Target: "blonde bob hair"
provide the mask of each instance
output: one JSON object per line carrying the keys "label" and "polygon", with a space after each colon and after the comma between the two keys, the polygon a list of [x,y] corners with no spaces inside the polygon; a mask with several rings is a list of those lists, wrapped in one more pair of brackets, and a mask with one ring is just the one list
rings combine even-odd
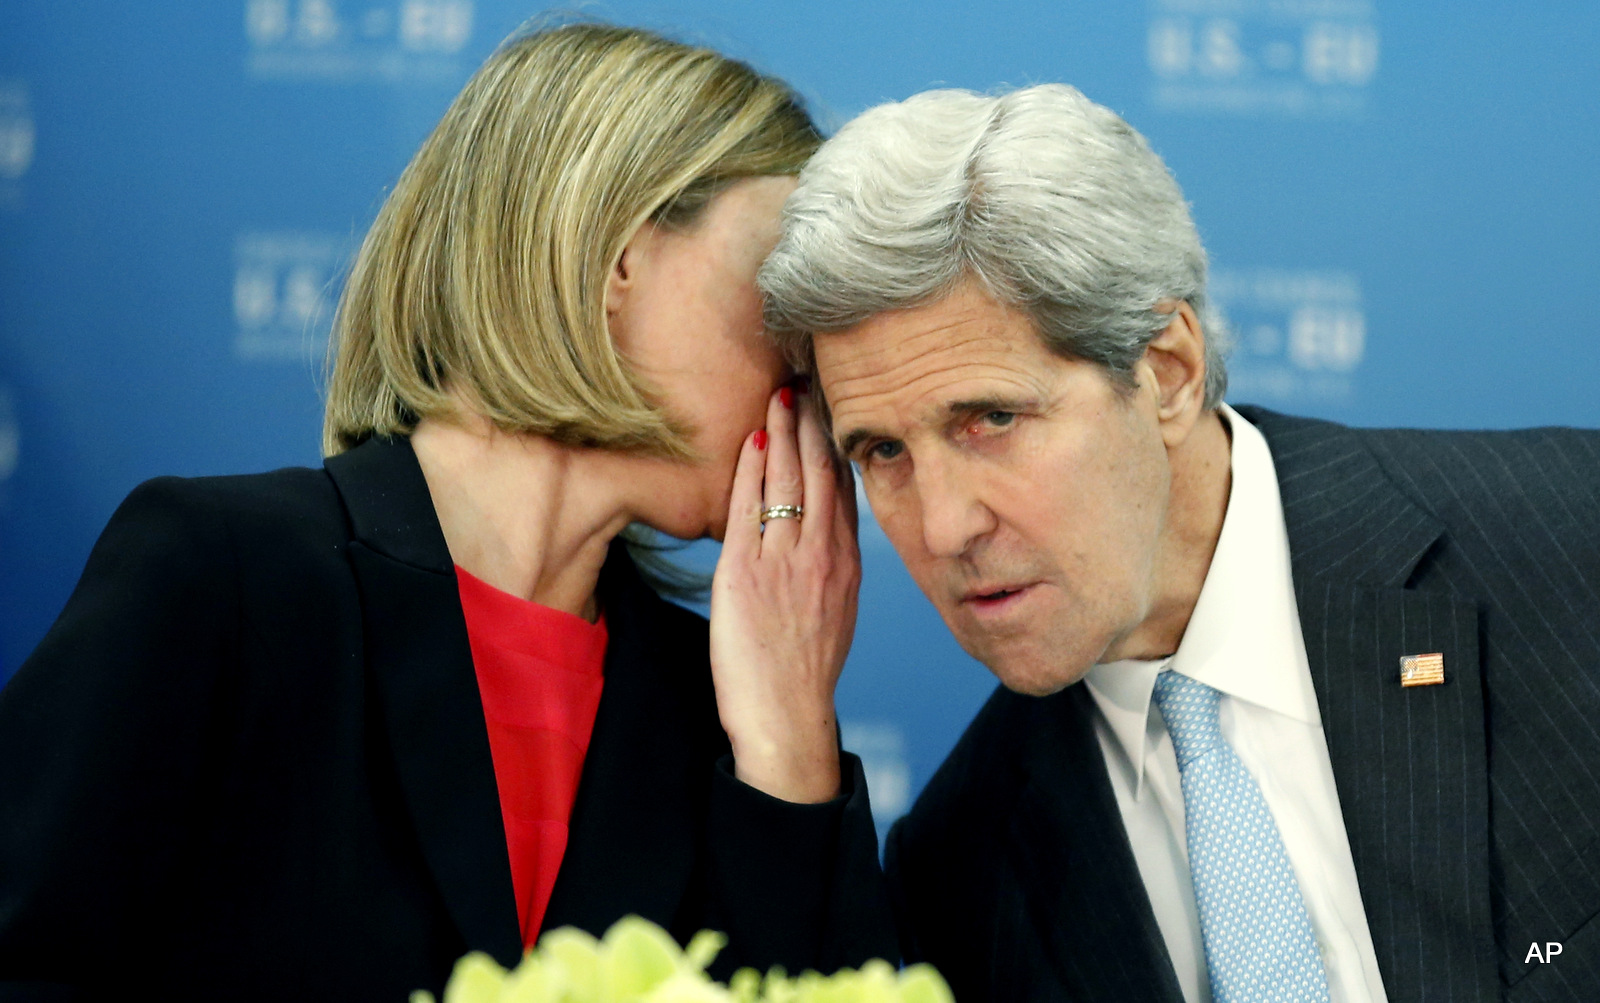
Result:
{"label": "blonde bob hair", "polygon": [[818,132],[792,88],[740,62],[637,29],[581,22],[508,38],[472,77],[400,177],[357,253],[335,316],[323,448],[331,456],[376,435],[408,434],[422,417],[448,416],[465,406],[505,430],[538,434],[569,444],[690,458],[688,434],[618,354],[607,331],[604,301],[607,279],[631,236],[642,225],[691,228],[708,202],[741,177],[796,174],[821,141]]}

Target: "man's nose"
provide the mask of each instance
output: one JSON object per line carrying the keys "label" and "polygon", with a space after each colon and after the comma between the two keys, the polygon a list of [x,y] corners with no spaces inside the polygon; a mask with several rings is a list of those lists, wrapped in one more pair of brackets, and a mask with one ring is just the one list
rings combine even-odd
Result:
{"label": "man's nose", "polygon": [[919,464],[914,475],[922,519],[922,530],[926,549],[933,557],[952,558],[963,556],[975,541],[993,531],[996,520],[992,511],[983,500],[982,484],[970,466],[934,458]]}

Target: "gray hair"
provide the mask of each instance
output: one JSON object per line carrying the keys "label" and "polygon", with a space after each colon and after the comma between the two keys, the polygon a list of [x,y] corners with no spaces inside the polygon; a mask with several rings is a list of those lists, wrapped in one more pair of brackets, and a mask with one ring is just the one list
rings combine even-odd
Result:
{"label": "gray hair", "polygon": [[809,161],[785,207],[782,239],[760,272],[768,329],[798,367],[815,370],[811,336],[841,330],[884,312],[936,301],[966,277],[974,277],[998,300],[1031,316],[1044,343],[1059,354],[1099,364],[1123,387],[1133,387],[1133,369],[1151,340],[1173,320],[1176,301],[1187,301],[1199,316],[1206,339],[1206,408],[1217,407],[1226,389],[1226,330],[1220,314],[1205,299],[1207,258],[1180,188],[1142,136],[1114,113],[1068,86],[1048,83],[992,97],[959,90],[935,90],[870,109],[846,125]]}

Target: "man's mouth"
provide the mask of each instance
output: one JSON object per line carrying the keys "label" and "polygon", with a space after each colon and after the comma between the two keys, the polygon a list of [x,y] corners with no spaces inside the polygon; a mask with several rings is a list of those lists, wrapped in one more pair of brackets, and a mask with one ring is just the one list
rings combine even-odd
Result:
{"label": "man's mouth", "polygon": [[1010,605],[1031,589],[1031,585],[1023,584],[1014,584],[998,587],[983,587],[967,592],[963,597],[962,602],[970,607],[980,611],[996,610]]}

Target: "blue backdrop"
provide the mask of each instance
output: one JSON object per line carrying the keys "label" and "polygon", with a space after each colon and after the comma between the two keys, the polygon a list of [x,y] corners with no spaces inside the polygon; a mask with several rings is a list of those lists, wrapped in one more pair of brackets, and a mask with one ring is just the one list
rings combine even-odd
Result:
{"label": "blue backdrop", "polygon": [[[938,85],[979,88],[1065,80],[1118,111],[1150,138],[1183,183],[1214,261],[1214,291],[1238,329],[1231,398],[1354,423],[1476,427],[1600,423],[1600,349],[1590,297],[1600,284],[1600,203],[1597,199],[1600,8],[1591,2],[1465,5],[1438,0],[1113,0],[999,5],[819,0],[782,9],[725,0],[617,1],[584,12],[714,45],[794,82],[829,126],[874,103]],[[130,487],[151,475],[239,472],[318,462],[319,385],[329,314],[347,258],[398,172],[478,61],[536,9],[508,0],[233,0],[219,3],[61,4],[22,0],[0,9],[0,680],[16,669],[59,611],[103,522]],[[903,810],[992,685],[989,675],[957,649],[867,517],[861,629],[839,696],[848,742],[867,756],[881,817]]]}

